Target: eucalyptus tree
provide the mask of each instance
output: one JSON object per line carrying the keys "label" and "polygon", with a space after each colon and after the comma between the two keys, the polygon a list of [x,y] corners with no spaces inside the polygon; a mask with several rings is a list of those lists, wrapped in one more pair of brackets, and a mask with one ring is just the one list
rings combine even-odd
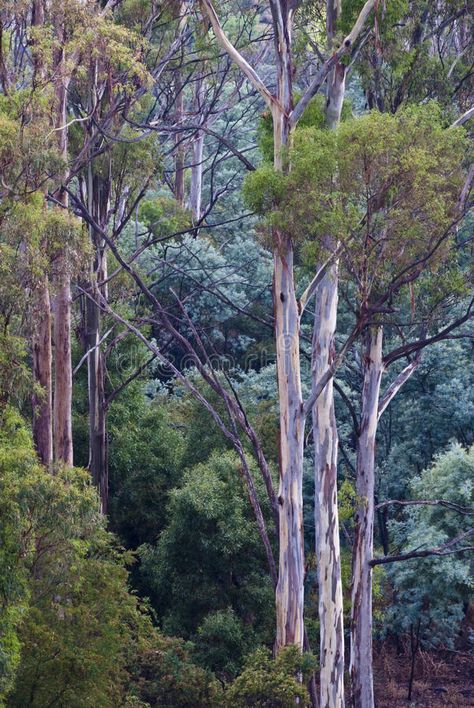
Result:
{"label": "eucalyptus tree", "polygon": [[[299,334],[300,314],[295,291],[294,272],[294,245],[289,232],[275,225],[272,231],[272,246],[274,261],[273,289],[274,293],[275,336],[280,414],[280,484],[278,496],[279,508],[279,549],[278,584],[276,590],[277,625],[276,649],[291,643],[303,648],[304,634],[304,564],[302,494],[303,436],[305,412],[301,391]],[[339,60],[352,49],[374,5],[373,1],[365,3],[351,30],[340,46],[320,67],[295,107],[293,103],[293,60],[292,39],[294,15],[297,7],[283,2],[270,2],[274,39],[276,71],[276,91],[272,92],[245,58],[229,40],[210,1],[202,0],[201,6],[211,23],[216,39],[244,74],[248,80],[260,93],[272,116],[274,173],[288,172],[289,165],[285,157],[285,149],[289,147],[291,133],[309,103]]]}
{"label": "eucalyptus tree", "polygon": [[[272,185],[274,210],[271,218],[293,233],[295,239],[302,240],[310,233],[318,258],[333,254],[324,241],[324,234],[338,234],[343,269],[352,286],[349,292],[355,323],[349,342],[362,333],[364,340],[362,356],[363,381],[361,418],[357,434],[356,490],[358,500],[353,557],[351,660],[353,699],[356,705],[372,705],[372,592],[371,567],[373,552],[375,438],[379,417],[418,365],[420,349],[449,336],[472,316],[472,302],[463,315],[444,323],[439,319],[454,296],[460,300],[468,291],[457,273],[457,260],[453,228],[463,215],[464,204],[460,212],[460,199],[469,181],[461,167],[466,145],[461,129],[444,128],[436,107],[400,111],[396,118],[375,113],[343,123],[336,133],[306,130],[295,133],[295,149],[291,154],[293,169],[281,185]],[[410,356],[414,357],[392,382],[381,398],[380,388],[383,371],[391,363]],[[382,356],[384,326],[404,331],[402,345]],[[444,282],[447,277],[452,280],[451,291],[447,292]],[[413,326],[413,307],[420,310]]]}

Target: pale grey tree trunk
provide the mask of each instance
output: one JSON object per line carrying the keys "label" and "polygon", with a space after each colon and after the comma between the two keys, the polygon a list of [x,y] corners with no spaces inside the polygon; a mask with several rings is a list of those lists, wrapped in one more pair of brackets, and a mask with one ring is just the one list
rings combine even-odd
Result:
{"label": "pale grey tree trunk", "polygon": [[[193,158],[192,156],[191,179],[189,201],[189,207],[191,211],[194,224],[198,223],[201,217],[202,203],[202,184],[203,162],[204,140],[204,132],[198,130],[193,139],[192,148]],[[197,79],[194,93],[193,106],[193,113],[198,119],[202,108],[204,92],[204,82],[201,76]]]}
{"label": "pale grey tree trunk", "polygon": [[[344,640],[343,609],[337,485],[337,470],[338,436],[335,416],[333,383],[332,378],[315,402],[312,413],[314,449],[316,554],[318,577],[318,603],[320,626],[320,704],[322,708],[341,708],[344,704]],[[314,389],[318,382],[334,361],[338,295],[338,261],[336,260],[327,270],[315,293],[315,310],[312,345],[312,385]],[[328,129],[335,130],[340,120],[345,92],[345,66],[338,62],[329,75],[327,81],[326,121]],[[328,46],[331,50],[341,3],[327,0],[327,24]],[[328,238],[326,244],[329,252],[338,247],[333,238]]]}
{"label": "pale grey tree trunk", "polygon": [[[105,368],[104,355],[100,345],[102,319],[99,301],[103,298],[107,300],[108,290],[105,282],[107,277],[107,260],[106,245],[100,234],[90,227],[90,236],[93,249],[91,276],[87,288],[92,298],[87,297],[85,302],[86,314],[85,346],[87,353],[88,377],[89,431],[89,461],[88,465],[94,484],[98,487],[102,514],[107,513],[108,489],[107,410],[105,392]],[[90,164],[87,184],[89,212],[97,224],[103,229],[107,228],[111,177],[94,174]]]}
{"label": "pale grey tree trunk", "polygon": [[[303,438],[304,416],[300,377],[299,342],[300,315],[296,300],[293,276],[293,246],[290,236],[273,229],[274,276],[273,283],[280,425],[279,548],[279,576],[276,593],[277,634],[275,647],[277,651],[284,645],[294,644],[303,649],[304,561],[302,485],[303,465]],[[277,83],[275,95],[271,93],[251,66],[232,44],[224,32],[210,0],[200,0],[200,4],[210,21],[217,40],[264,99],[272,114],[273,121],[274,167],[277,172],[289,168],[284,163],[282,149],[289,144],[291,126],[296,124],[310,98],[308,92],[299,103],[300,109],[292,116],[292,86],[291,35],[295,5],[281,0],[270,0],[274,36]],[[366,1],[350,33],[343,41],[343,53],[347,52],[353,45],[373,8],[375,0]],[[339,10],[341,3],[337,0],[332,4]]]}
{"label": "pale grey tree trunk", "polygon": [[193,162],[191,170],[190,201],[190,207],[193,219],[193,223],[198,223],[201,217],[202,203],[202,181],[203,161],[204,135],[201,130],[194,138],[192,147],[193,155]]}
{"label": "pale grey tree trunk", "polygon": [[357,502],[355,533],[352,562],[351,650],[350,666],[352,701],[355,708],[370,708],[374,705],[372,643],[372,570],[370,565],[373,555],[374,502],[375,466],[375,442],[377,427],[381,378],[383,371],[382,349],[383,331],[381,326],[372,326],[366,331],[363,364],[364,376],[360,430],[358,439],[356,468],[357,476],[356,484]]}
{"label": "pale grey tree trunk", "polygon": [[[337,460],[338,438],[334,406],[333,383],[331,379],[315,402],[312,413],[313,422],[315,486],[315,520],[320,632],[320,703],[323,708],[344,706],[344,654],[343,603],[337,495]],[[337,263],[328,270],[317,289],[312,348],[312,380],[314,386],[331,363],[335,354],[334,338],[337,314]]]}
{"label": "pale grey tree trunk", "polygon": [[279,508],[279,570],[276,597],[277,629],[276,650],[293,643],[303,649],[304,631],[303,611],[304,605],[304,557],[302,493],[303,437],[302,399],[300,378],[299,341],[299,318],[293,279],[293,250],[287,245],[286,251],[274,253],[274,282],[275,324],[278,384],[280,411],[280,480],[278,496]]}
{"label": "pale grey tree trunk", "polygon": [[[71,301],[70,268],[65,247],[61,252],[57,261],[55,279],[54,318],[54,440],[54,460],[72,466],[73,462],[72,423],[72,368],[71,345]],[[57,133],[59,152],[65,164],[67,163],[68,151],[67,112],[67,91],[69,80],[66,71],[64,47],[57,49],[55,94],[56,100],[56,115],[55,128]],[[68,207],[68,196],[66,190],[60,189],[57,198],[65,211]],[[57,34],[59,40],[62,36],[63,28],[60,27]]]}
{"label": "pale grey tree trunk", "polygon": [[44,275],[32,295],[34,301],[32,311],[32,324],[33,330],[32,341],[33,379],[35,384],[40,390],[34,392],[32,397],[33,419],[33,437],[37,453],[41,462],[49,468],[53,459],[52,404],[52,356],[50,299],[48,278]]}
{"label": "pale grey tree trunk", "polygon": [[[299,339],[300,319],[294,281],[293,245],[288,235],[275,228],[273,233],[274,265],[273,289],[279,406],[280,441],[279,528],[279,573],[276,591],[276,610],[277,618],[276,649],[293,644],[303,650],[304,636],[304,581],[305,575],[304,556],[303,503],[302,487],[304,423],[300,371],[300,344]],[[276,34],[275,39],[278,48],[277,57],[277,95],[272,107],[274,146],[274,167],[277,172],[289,168],[284,162],[283,149],[289,144],[290,136],[289,116],[292,109],[292,83],[291,40],[293,12],[284,2],[273,2],[272,7],[273,22]]]}

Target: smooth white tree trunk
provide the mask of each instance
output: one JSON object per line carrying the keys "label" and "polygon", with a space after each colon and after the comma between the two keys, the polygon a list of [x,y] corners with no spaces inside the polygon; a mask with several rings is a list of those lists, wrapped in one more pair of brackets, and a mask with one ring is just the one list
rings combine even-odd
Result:
{"label": "smooth white tree trunk", "polygon": [[[320,627],[320,708],[342,708],[344,704],[344,629],[337,482],[338,437],[335,414],[333,382],[332,378],[315,402],[312,413],[313,425],[314,454],[316,555],[318,578],[318,604]],[[338,260],[328,268],[316,291],[312,347],[312,385],[313,389],[334,361],[338,295]],[[329,75],[327,81],[326,108],[326,122],[328,129],[335,130],[339,125],[345,93],[345,66],[338,62]],[[328,48],[331,52],[341,5],[333,0],[327,1],[327,34]],[[329,236],[325,242],[329,253],[338,247],[336,242]]]}
{"label": "smooth white tree trunk", "polygon": [[350,666],[352,701],[355,708],[370,708],[374,705],[372,639],[372,569],[370,565],[373,555],[375,462],[375,448],[381,380],[383,371],[382,349],[383,329],[379,326],[372,326],[367,330],[363,363],[364,376],[360,430],[358,439],[356,468],[357,474],[356,487],[357,499],[356,522],[352,564],[351,650]]}

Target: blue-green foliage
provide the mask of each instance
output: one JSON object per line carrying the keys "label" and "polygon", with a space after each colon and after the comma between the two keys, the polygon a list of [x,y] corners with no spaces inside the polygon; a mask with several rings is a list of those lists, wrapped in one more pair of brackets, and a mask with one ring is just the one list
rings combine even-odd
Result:
{"label": "blue-green foliage", "polygon": [[[386,626],[390,631],[400,633],[406,632],[420,623],[421,637],[425,646],[446,646],[452,648],[464,614],[464,605],[472,596],[474,585],[472,554],[454,554],[449,556],[407,560],[391,565],[388,570],[388,577],[394,592],[394,603],[387,609]],[[474,446],[467,450],[455,443],[444,453],[439,455],[433,464],[412,480],[409,485],[411,498],[428,500],[443,499],[472,510],[474,506]],[[404,553],[417,549],[427,549],[439,547],[472,528],[472,516],[439,506],[409,506],[390,525],[394,547]],[[473,545],[467,538],[459,543],[459,547]]]}

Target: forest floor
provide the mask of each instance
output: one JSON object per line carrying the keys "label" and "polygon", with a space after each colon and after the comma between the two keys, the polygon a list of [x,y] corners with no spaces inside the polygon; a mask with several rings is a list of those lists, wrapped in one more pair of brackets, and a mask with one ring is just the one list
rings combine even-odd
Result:
{"label": "forest floor", "polygon": [[417,708],[438,708],[445,706],[474,707],[474,655],[464,648],[453,651],[418,651],[415,660],[411,701],[407,700],[412,660],[410,648],[400,650],[386,643],[375,647],[374,677],[377,708],[385,708],[396,706],[413,706]]}

